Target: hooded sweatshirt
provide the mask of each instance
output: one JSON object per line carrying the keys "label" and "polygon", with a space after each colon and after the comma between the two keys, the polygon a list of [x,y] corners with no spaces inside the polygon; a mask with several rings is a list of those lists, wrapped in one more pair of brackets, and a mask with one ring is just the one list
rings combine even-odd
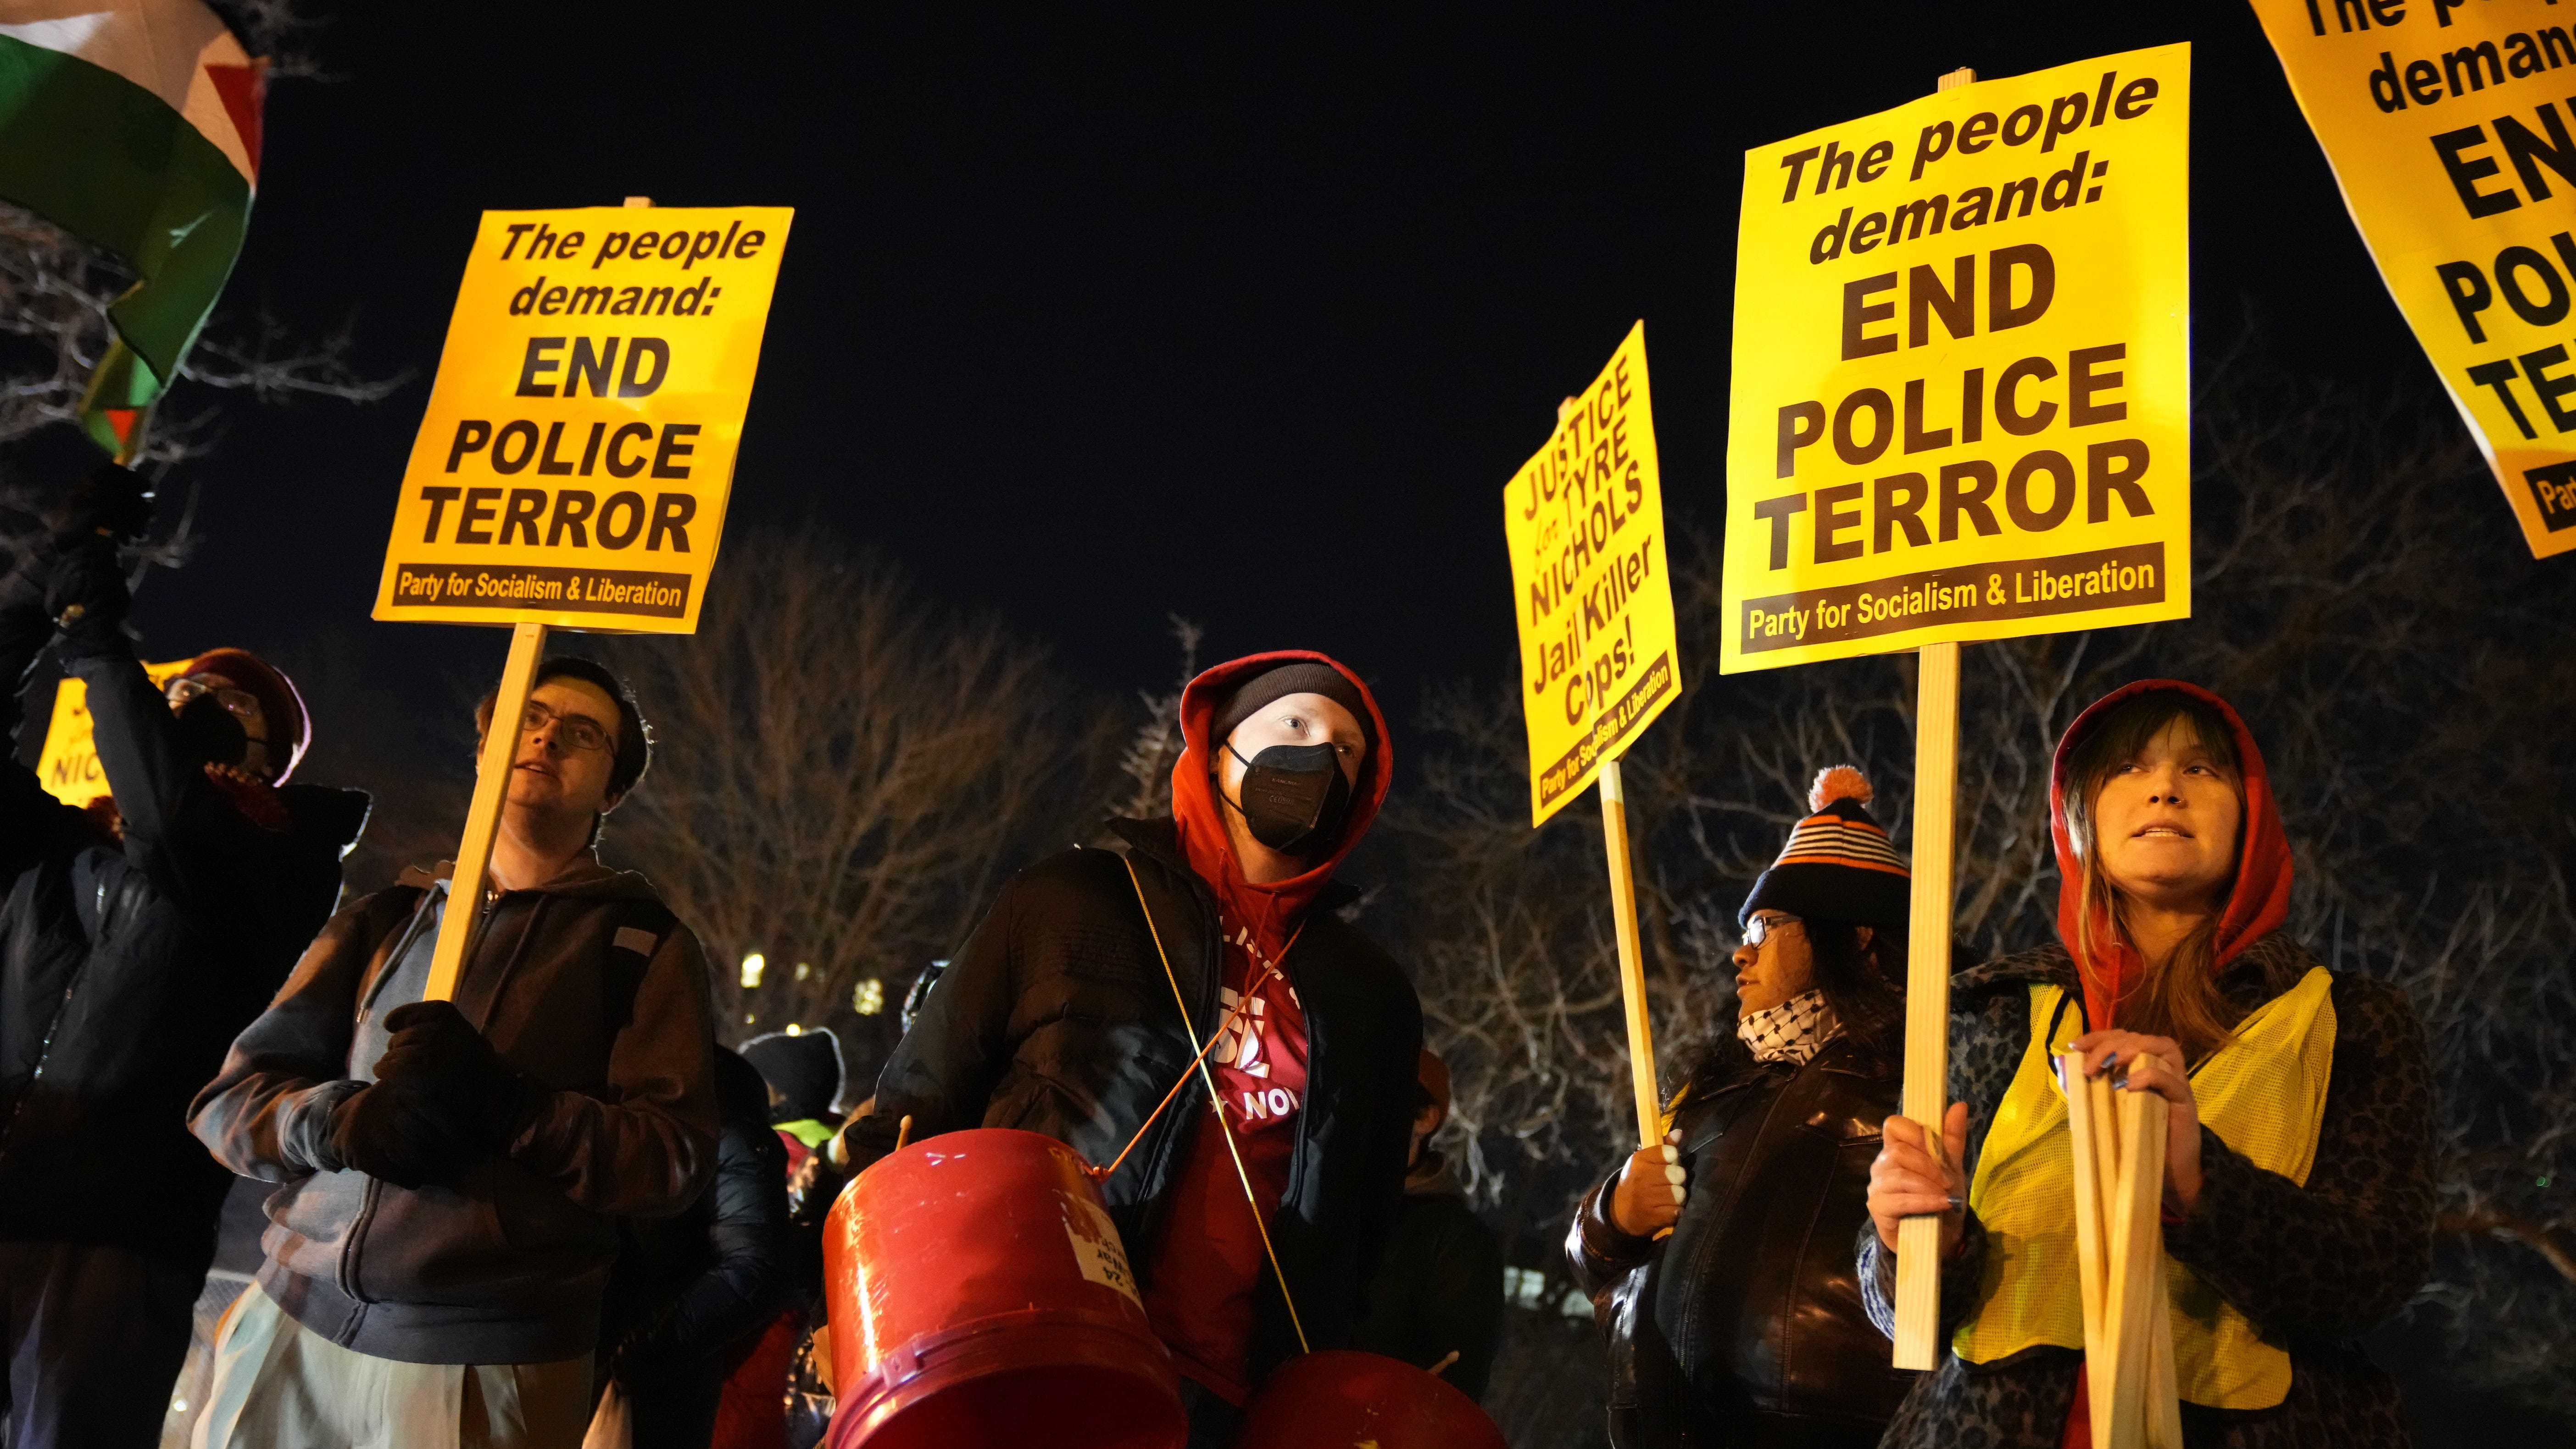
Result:
{"label": "hooded sweatshirt", "polygon": [[2177,680],[2149,679],[2118,688],[2084,711],[2070,726],[2054,755],[2050,795],[2052,836],[2061,880],[2058,934],[2082,970],[2087,1019],[2094,1030],[2114,1029],[2118,1000],[2137,984],[2144,969],[2136,952],[2111,925],[2108,900],[2098,901],[2089,933],[2081,920],[2083,864],[2070,835],[2065,800],[2073,756],[2109,712],[2141,695],[2163,691],[2183,695],[2216,711],[2227,725],[2238,759],[2243,800],[2238,871],[2216,934],[2213,971],[2223,970],[2238,954],[2286,922],[2292,883],[2292,858],[2260,750],[2238,714],[2225,700],[2198,686]]}
{"label": "hooded sweatshirt", "polygon": [[[1247,1397],[1256,1287],[1266,1264],[1262,1233],[1286,1191],[1306,1082],[1307,1042],[1303,1007],[1282,965],[1312,903],[1376,818],[1392,777],[1387,724],[1366,684],[1339,663],[1312,651],[1278,651],[1237,659],[1202,672],[1184,691],[1179,717],[1185,746],[1173,769],[1173,811],[1183,858],[1215,894],[1224,944],[1223,1037],[1209,1058],[1234,1152],[1211,1114],[1199,1117],[1175,1191],[1172,1213],[1147,1275],[1149,1317],[1187,1375],[1237,1405]],[[1332,846],[1299,875],[1265,885],[1248,882],[1234,853],[1223,814],[1237,807],[1221,799],[1210,773],[1224,743],[1209,738],[1216,713],[1243,682],[1273,668],[1300,660],[1326,663],[1350,681],[1367,707],[1375,742],[1361,761],[1343,826]]]}
{"label": "hooded sweatshirt", "polygon": [[351,903],[322,930],[268,1010],[245,1030],[190,1112],[190,1126],[216,1159],[236,1173],[273,1183],[258,1286],[304,1327],[360,1354],[414,1363],[543,1363],[589,1354],[598,1337],[602,1291],[617,1248],[616,1218],[665,1216],[687,1207],[706,1185],[716,1159],[711,996],[701,947],[641,876],[581,860],[544,885],[492,897],[454,1001],[508,1065],[552,1091],[544,1107],[503,1151],[467,1163],[458,1182],[406,1189],[342,1164],[330,1142],[333,1109],[369,1084],[387,1042],[383,1015],[421,996],[447,901],[446,875],[409,870],[396,887]]}

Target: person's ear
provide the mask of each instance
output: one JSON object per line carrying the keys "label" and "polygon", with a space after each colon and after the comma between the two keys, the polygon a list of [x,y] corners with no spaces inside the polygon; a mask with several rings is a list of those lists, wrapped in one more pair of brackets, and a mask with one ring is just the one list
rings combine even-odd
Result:
{"label": "person's ear", "polygon": [[1866,925],[1857,926],[1857,947],[1864,950],[1868,948],[1875,934],[1874,928]]}

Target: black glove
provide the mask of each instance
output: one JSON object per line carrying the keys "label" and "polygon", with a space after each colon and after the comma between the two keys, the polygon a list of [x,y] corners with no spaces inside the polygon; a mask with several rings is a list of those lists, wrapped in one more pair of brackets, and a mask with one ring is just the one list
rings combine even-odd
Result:
{"label": "black glove", "polygon": [[[79,602],[84,615],[103,606],[110,627],[131,607],[114,556],[115,544],[143,533],[150,523],[151,497],[144,479],[112,462],[93,471],[47,515],[42,530],[23,537],[16,546],[14,564],[0,584],[0,617],[15,622],[26,615],[41,613],[49,631],[66,606]],[[111,586],[103,575],[115,576]]]}
{"label": "black glove", "polygon": [[677,1303],[664,1303],[652,1310],[626,1332],[610,1355],[610,1376],[631,1389],[637,1386],[656,1384],[689,1367],[672,1340]]}
{"label": "black glove", "polygon": [[149,482],[130,470],[112,462],[99,465],[68,493],[47,518],[54,541],[67,550],[87,540],[103,538],[114,544],[142,536],[150,525],[154,497]]}
{"label": "black glove", "polygon": [[471,1150],[459,1142],[415,1090],[379,1081],[344,1099],[332,1111],[329,1121],[330,1149],[343,1165],[410,1190],[434,1183],[452,1186],[458,1179]]}
{"label": "black glove", "polygon": [[487,1040],[449,1001],[422,1001],[398,1007],[383,1018],[392,1039],[375,1067],[378,1082],[397,1082],[417,1095],[460,1141],[491,1152],[503,1152],[538,1114],[550,1093],[503,1061]]}

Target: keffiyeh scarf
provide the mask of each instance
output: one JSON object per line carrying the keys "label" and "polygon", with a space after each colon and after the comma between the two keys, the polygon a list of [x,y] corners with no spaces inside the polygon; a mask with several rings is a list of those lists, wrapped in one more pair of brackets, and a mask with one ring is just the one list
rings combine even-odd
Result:
{"label": "keffiyeh scarf", "polygon": [[1809,990],[1772,1007],[1740,1018],[1736,1033],[1759,1062],[1785,1061],[1794,1066],[1803,1066],[1837,1033],[1839,1025],[1820,990]]}

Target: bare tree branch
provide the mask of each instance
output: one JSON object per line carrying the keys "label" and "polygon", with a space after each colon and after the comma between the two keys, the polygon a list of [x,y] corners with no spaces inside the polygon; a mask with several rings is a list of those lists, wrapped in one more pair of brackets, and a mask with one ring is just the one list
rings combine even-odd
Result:
{"label": "bare tree branch", "polygon": [[[758,560],[758,572],[714,593],[695,636],[613,640],[601,652],[631,676],[659,736],[672,745],[614,822],[607,843],[647,872],[721,965],[715,987],[726,1036],[737,1039],[792,1023],[859,1028],[858,989],[874,980],[880,1005],[898,998],[912,974],[961,943],[1009,871],[1087,834],[1107,782],[1118,726],[1106,711],[1088,708],[1039,651],[988,620],[957,617],[917,600],[885,565],[853,556],[819,530],[751,530],[728,541],[732,560]],[[755,987],[730,967],[755,952],[768,963]]]}

